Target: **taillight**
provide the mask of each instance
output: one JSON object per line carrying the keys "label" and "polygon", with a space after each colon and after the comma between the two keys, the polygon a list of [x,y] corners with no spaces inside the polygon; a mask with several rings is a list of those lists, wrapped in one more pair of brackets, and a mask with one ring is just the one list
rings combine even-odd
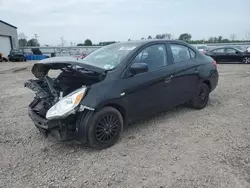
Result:
{"label": "taillight", "polygon": [[215,60],[211,63],[213,64],[215,68],[217,68],[217,64]]}

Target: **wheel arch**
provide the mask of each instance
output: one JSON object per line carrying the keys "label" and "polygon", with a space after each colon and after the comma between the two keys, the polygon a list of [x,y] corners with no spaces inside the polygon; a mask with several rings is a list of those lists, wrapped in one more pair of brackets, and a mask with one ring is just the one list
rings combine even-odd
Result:
{"label": "wheel arch", "polygon": [[112,107],[116,109],[121,115],[123,119],[124,123],[125,126],[127,122],[127,113],[126,109],[122,104],[112,101],[108,102],[107,102],[97,107],[96,110],[99,110],[105,107]]}
{"label": "wheel arch", "polygon": [[209,87],[210,92],[211,90],[211,84],[209,80],[206,79],[201,82],[205,84]]}

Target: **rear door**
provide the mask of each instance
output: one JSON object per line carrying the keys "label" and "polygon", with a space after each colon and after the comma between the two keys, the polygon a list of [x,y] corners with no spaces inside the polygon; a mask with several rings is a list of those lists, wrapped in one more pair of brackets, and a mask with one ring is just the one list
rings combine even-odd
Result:
{"label": "rear door", "polygon": [[227,62],[241,62],[242,60],[241,53],[237,50],[233,48],[225,48],[226,57],[225,58]]}
{"label": "rear door", "polygon": [[175,43],[170,43],[168,48],[172,53],[173,63],[174,61],[175,72],[172,79],[172,84],[174,85],[174,89],[175,97],[174,96],[175,105],[181,104],[190,100],[194,95],[197,88],[199,82],[199,78],[198,74],[199,70],[199,63],[195,61],[196,53],[196,52],[187,46],[181,44]]}
{"label": "rear door", "polygon": [[215,49],[211,51],[212,55],[213,58],[218,62],[226,62],[225,53],[225,49],[223,48],[217,48],[219,49]]}

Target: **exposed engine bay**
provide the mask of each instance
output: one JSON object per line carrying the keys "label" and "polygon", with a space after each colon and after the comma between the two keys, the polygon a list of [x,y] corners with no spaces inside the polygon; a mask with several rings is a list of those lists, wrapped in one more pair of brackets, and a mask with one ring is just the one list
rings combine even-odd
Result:
{"label": "exposed engine bay", "polygon": [[[88,88],[93,84],[101,81],[105,78],[105,74],[106,73],[87,69],[76,65],[68,64],[58,64],[53,65],[49,64],[41,64],[36,64],[41,67],[37,67],[35,63],[32,69],[33,74],[39,79],[32,79],[25,82],[24,86],[34,91],[36,95],[35,98],[29,106],[35,113],[41,117],[45,118],[48,110],[62,98],[66,96],[79,88],[84,86]],[[47,75],[49,69],[59,69],[62,71],[57,78],[52,78]],[[36,69],[40,69],[39,71]]]}

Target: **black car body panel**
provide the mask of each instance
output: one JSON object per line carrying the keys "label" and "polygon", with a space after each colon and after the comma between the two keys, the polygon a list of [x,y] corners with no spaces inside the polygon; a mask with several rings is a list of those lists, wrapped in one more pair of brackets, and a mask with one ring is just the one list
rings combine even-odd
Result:
{"label": "black car body panel", "polygon": [[32,73],[38,78],[42,78],[46,75],[47,75],[50,69],[54,69],[55,70],[64,68],[71,65],[72,66],[79,66],[86,69],[94,71],[100,73],[104,71],[104,70],[97,67],[95,67],[81,63],[79,62],[77,58],[71,57],[51,57],[53,58],[49,58],[39,61],[39,63],[35,63],[32,68]]}
{"label": "black car body panel", "polygon": [[[117,109],[121,114],[126,124],[147,117],[175,106],[189,101],[197,91],[199,83],[208,83],[210,92],[214,90],[218,82],[218,73],[216,68],[213,64],[213,59],[201,53],[193,47],[182,41],[146,40],[144,41],[133,41],[136,45],[121,61],[117,66],[112,69],[106,70],[101,68],[86,64],[81,60],[73,58],[49,58],[41,61],[35,64],[32,69],[33,74],[40,80],[30,80],[25,83],[26,86],[37,93],[36,97],[30,106],[29,114],[37,127],[48,130],[55,129],[59,131],[64,130],[76,132],[78,131],[79,114],[85,113],[83,124],[85,130],[80,139],[83,141],[87,140],[89,122],[94,113],[106,106],[111,106]],[[69,117],[53,120],[46,120],[46,113],[48,109],[60,100],[59,95],[63,97],[81,87],[84,84],[87,88],[86,94],[72,115]],[[132,75],[130,71],[133,61],[138,54],[149,47],[155,45],[161,45],[162,54],[166,53],[166,57],[164,66],[140,74]],[[195,56],[184,61],[176,63],[171,48],[172,44],[179,45],[193,51]],[[48,78],[47,74],[50,69],[59,69],[63,72],[56,78]],[[51,87],[56,91],[55,95],[52,94]],[[39,104],[33,105],[37,99]],[[51,80],[50,85],[47,80]],[[127,44],[128,42],[119,44]]]}
{"label": "black car body panel", "polygon": [[248,57],[246,58],[250,58],[250,53],[246,51],[242,51],[242,50],[235,47],[219,47],[221,48],[216,48],[206,53],[206,55],[211,57],[219,63],[241,63],[243,62],[243,58]]}

